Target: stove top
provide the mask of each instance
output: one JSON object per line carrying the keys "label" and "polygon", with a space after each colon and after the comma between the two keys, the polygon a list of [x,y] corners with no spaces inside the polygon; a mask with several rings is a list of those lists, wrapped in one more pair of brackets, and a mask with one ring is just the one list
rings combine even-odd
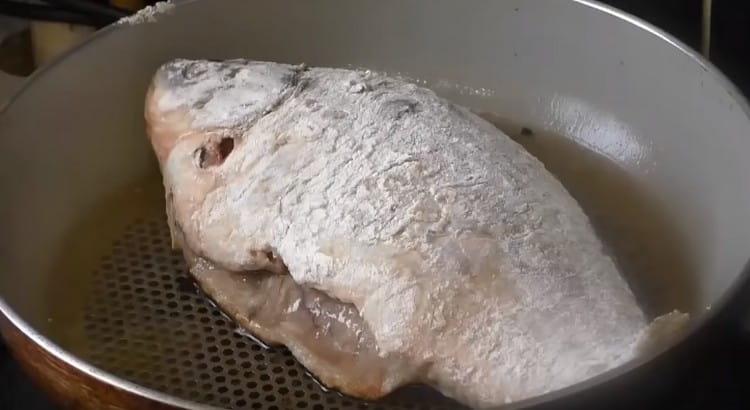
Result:
{"label": "stove top", "polygon": [[45,394],[38,389],[21,370],[18,364],[11,356],[5,346],[0,343],[0,409],[11,410],[59,410],[58,407],[52,404]]}
{"label": "stove top", "polygon": [[[654,399],[648,408],[697,409],[715,408],[724,409],[750,409],[750,395],[746,390],[750,383],[750,335],[728,330],[724,332],[717,331],[709,345],[694,353],[693,371],[660,398]],[[750,3],[745,0],[726,0],[714,3],[713,20],[712,61],[723,71],[744,91],[745,95],[750,95],[750,12]],[[606,0],[605,2],[641,17],[673,34],[692,47],[698,49],[700,45],[701,0],[664,0],[657,2],[650,0]],[[0,342],[0,409],[11,410],[59,410],[26,376],[4,346]]]}

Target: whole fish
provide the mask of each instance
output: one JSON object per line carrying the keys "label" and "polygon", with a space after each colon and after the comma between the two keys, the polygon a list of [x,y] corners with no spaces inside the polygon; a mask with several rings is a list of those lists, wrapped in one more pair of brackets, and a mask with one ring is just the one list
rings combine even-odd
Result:
{"label": "whole fish", "polygon": [[[266,342],[283,344],[325,384],[357,397],[378,398],[407,383],[423,382],[471,406],[486,407],[532,397],[580,382],[632,359],[654,333],[627,284],[599,241],[581,208],[543,164],[485,120],[421,87],[380,73],[239,60],[221,62],[178,60],[165,64],[156,73],[145,104],[148,132],[163,173],[169,221],[175,244],[183,249],[194,276],[209,296],[241,325]],[[657,320],[662,333],[673,333],[687,316],[675,313]]]}

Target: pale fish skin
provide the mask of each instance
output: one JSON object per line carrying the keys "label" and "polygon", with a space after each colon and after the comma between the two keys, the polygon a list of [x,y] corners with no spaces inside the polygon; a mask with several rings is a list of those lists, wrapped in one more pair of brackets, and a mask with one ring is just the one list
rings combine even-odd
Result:
{"label": "pale fish skin", "polygon": [[[532,397],[581,382],[633,359],[650,326],[623,277],[604,249],[582,209],[544,165],[492,125],[425,88],[377,73],[238,60],[221,62],[178,60],[163,65],[154,77],[146,105],[147,128],[163,172],[169,218],[175,240],[184,249],[197,280],[225,311],[265,341],[285,344],[323,383],[357,397],[378,398],[407,383],[423,382],[470,406],[488,407]],[[682,324],[687,316],[675,313],[666,319]]]}

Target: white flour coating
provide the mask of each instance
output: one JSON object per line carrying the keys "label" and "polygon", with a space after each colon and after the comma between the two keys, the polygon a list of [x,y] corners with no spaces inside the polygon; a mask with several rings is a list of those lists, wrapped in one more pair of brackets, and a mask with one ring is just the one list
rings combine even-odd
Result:
{"label": "white flour coating", "polygon": [[[150,132],[162,164],[173,228],[183,234],[184,246],[220,267],[234,272],[267,269],[283,272],[277,260],[282,260],[295,281],[355,306],[373,334],[381,359],[408,362],[417,378],[466,403],[477,406],[489,406],[531,397],[582,381],[633,358],[647,323],[631,292],[600,244],[580,207],[539,161],[487,122],[413,84],[374,73],[243,61],[212,62],[179,60],[166,65],[156,74],[147,109]],[[222,140],[233,140],[233,151],[216,161]],[[177,131],[155,139],[168,123]],[[396,387],[392,383],[382,386],[382,395]]]}
{"label": "white flour coating", "polygon": [[159,109],[166,112],[173,111],[178,108],[187,106],[197,108],[193,111],[192,127],[203,129],[246,126],[247,119],[260,117],[287,95],[287,91],[292,91],[291,82],[296,74],[294,70],[285,69],[262,63],[248,63],[240,65],[229,65],[218,67],[213,70],[204,65],[185,65],[179,70],[168,70],[163,72],[166,81],[182,82],[184,86],[173,88],[159,100]]}
{"label": "white flour coating", "polygon": [[168,0],[166,1],[162,1],[143,8],[133,15],[125,17],[117,21],[117,24],[132,25],[156,22],[159,16],[172,10],[175,6],[172,0]]}

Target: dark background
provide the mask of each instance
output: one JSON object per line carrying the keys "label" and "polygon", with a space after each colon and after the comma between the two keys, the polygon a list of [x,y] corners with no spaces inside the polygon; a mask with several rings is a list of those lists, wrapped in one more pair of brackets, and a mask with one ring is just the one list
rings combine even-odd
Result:
{"label": "dark background", "polygon": [[[719,329],[709,347],[695,353],[694,373],[686,376],[684,381],[668,395],[668,400],[655,401],[648,407],[655,408],[698,409],[714,408],[719,409],[750,409],[750,372],[750,337],[735,329]],[[714,0],[711,59],[746,95],[750,95],[750,0]],[[636,15],[674,35],[695,49],[700,49],[701,29],[701,0],[608,0],[604,2]],[[0,410],[50,410],[55,409],[22,373],[5,348],[0,343]]]}
{"label": "dark background", "polygon": [[[746,96],[750,95],[750,0],[713,0],[713,11],[711,59],[731,80],[741,88]],[[696,50],[700,50],[702,4],[702,0],[604,0],[602,2],[631,13],[669,32]]]}

